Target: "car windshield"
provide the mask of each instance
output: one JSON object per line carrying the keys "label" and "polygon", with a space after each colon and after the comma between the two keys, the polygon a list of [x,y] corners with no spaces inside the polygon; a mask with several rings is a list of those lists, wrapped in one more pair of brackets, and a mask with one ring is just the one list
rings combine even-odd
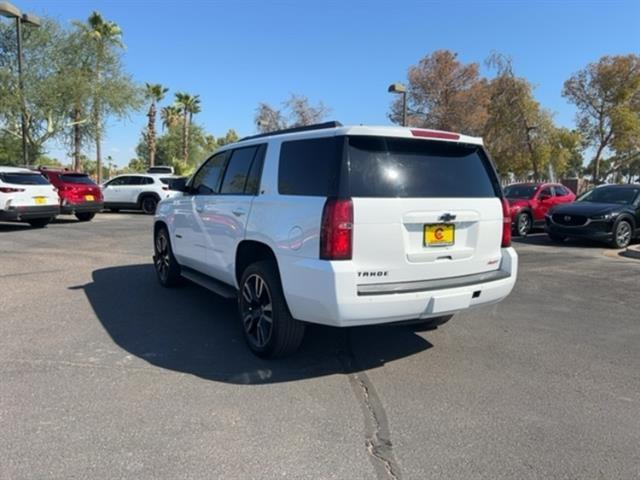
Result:
{"label": "car windshield", "polygon": [[532,185],[511,185],[504,188],[504,193],[507,198],[531,198],[534,194],[538,186]]}
{"label": "car windshield", "polygon": [[95,185],[95,183],[88,175],[84,174],[65,174],[60,176],[61,181],[67,183],[83,184],[90,185]]}
{"label": "car windshield", "polygon": [[0,179],[5,183],[11,184],[26,185],[45,185],[49,184],[48,180],[43,176],[37,173],[6,172],[4,173],[0,173]]}
{"label": "car windshield", "polygon": [[633,203],[640,193],[640,188],[627,188],[615,187],[602,187],[596,188],[586,193],[576,201],[582,202],[605,203],[610,203],[626,205]]}

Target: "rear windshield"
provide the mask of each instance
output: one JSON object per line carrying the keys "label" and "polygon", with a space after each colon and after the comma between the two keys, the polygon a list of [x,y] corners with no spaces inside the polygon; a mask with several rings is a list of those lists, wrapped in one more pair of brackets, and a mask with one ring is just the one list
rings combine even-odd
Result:
{"label": "rear windshield", "polygon": [[483,149],[479,146],[448,142],[405,139],[386,137],[353,136],[348,138],[349,178],[349,195],[356,197],[428,197],[433,198],[450,197],[465,198],[494,197],[499,196],[499,187]]}
{"label": "rear windshield", "polygon": [[26,185],[45,185],[49,184],[48,180],[43,176],[39,174],[35,173],[0,173],[0,178],[3,182],[11,184]]}
{"label": "rear windshield", "polygon": [[181,177],[161,177],[160,180],[163,184],[168,185],[169,185],[171,181]]}
{"label": "rear windshield", "polygon": [[85,184],[88,185],[95,185],[95,183],[88,175],[82,174],[65,174],[60,176],[60,180],[65,183]]}
{"label": "rear windshield", "polygon": [[511,185],[504,188],[504,193],[507,198],[523,198],[528,199],[532,197],[536,190],[538,186],[524,185]]}

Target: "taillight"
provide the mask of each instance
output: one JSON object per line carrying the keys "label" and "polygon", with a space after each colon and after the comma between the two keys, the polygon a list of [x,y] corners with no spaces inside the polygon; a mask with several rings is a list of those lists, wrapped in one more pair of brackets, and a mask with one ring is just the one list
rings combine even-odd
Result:
{"label": "taillight", "polygon": [[351,260],[352,256],[353,214],[353,205],[351,199],[343,199],[329,198],[326,202],[323,210],[320,237],[320,258],[324,260]]}
{"label": "taillight", "polygon": [[20,188],[0,187],[0,192],[5,193],[12,193],[23,192],[26,190],[22,188]]}
{"label": "taillight", "polygon": [[453,140],[460,140],[460,135],[455,133],[438,131],[429,130],[423,129],[410,129],[413,136],[425,138],[431,138]]}
{"label": "taillight", "polygon": [[502,232],[502,238],[501,247],[507,247],[511,246],[511,232],[512,228],[511,223],[510,206],[508,202],[505,198],[502,198],[503,225]]}

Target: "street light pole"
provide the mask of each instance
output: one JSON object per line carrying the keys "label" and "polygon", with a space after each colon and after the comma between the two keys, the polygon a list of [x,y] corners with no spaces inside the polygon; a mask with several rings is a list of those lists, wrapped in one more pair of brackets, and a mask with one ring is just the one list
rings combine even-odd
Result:
{"label": "street light pole", "polygon": [[10,18],[14,18],[16,23],[18,73],[18,82],[21,106],[21,126],[22,148],[22,157],[23,165],[29,165],[29,158],[27,140],[27,127],[26,100],[24,88],[23,65],[22,40],[22,24],[24,23],[36,27],[40,26],[40,21],[36,16],[28,14],[22,14],[13,4],[3,1],[0,5],[0,16],[4,16]]}
{"label": "street light pole", "polygon": [[388,92],[398,94],[402,94],[403,113],[402,116],[402,126],[407,126],[407,93],[405,85],[398,83],[393,83],[388,88]]}

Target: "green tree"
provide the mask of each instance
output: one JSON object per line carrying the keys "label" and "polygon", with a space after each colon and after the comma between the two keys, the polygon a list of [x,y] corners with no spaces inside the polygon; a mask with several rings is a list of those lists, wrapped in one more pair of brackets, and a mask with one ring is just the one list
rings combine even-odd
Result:
{"label": "green tree", "polygon": [[[69,68],[68,57],[65,53],[69,40],[69,35],[54,20],[44,18],[41,28],[25,28],[23,34],[24,76],[24,104],[18,84],[17,66],[15,53],[16,49],[15,25],[0,21],[0,130],[13,137],[21,139],[20,127],[23,108],[26,120],[26,137],[30,162],[35,163],[39,155],[43,154],[45,144],[62,133],[67,128],[71,99],[68,94],[69,80],[67,72]],[[20,154],[13,159],[12,163],[22,163],[22,158]]]}
{"label": "green tree", "polygon": [[103,135],[105,118],[111,114],[118,116],[125,116],[129,111],[140,107],[140,92],[134,85],[130,77],[125,75],[121,63],[121,53],[124,46],[121,40],[122,32],[119,26],[113,22],[104,19],[100,13],[94,11],[89,17],[87,23],[73,22],[92,48],[92,55],[93,65],[91,118],[96,154],[96,168],[98,182],[102,177],[102,160],[101,143]]}
{"label": "green tree", "polygon": [[175,104],[181,109],[182,115],[182,159],[187,165],[189,162],[189,128],[193,118],[193,115],[200,112],[200,100],[199,95],[192,95],[182,92],[177,92],[175,95]]}
{"label": "green tree", "polygon": [[602,181],[602,163],[606,161],[607,165],[616,165],[616,169],[623,169],[626,164],[634,161],[639,152],[640,132],[640,56],[633,54],[622,56],[604,56],[597,61],[588,65],[570,77],[564,84],[563,96],[577,107],[577,124],[584,140],[585,147],[592,149],[594,153],[590,166],[594,183]]}
{"label": "green tree", "polygon": [[174,105],[169,105],[161,109],[161,117],[163,124],[163,129],[176,127],[180,124],[182,115],[179,107]]}
{"label": "green tree", "polygon": [[239,139],[239,137],[234,129],[229,129],[225,135],[224,137],[221,137],[216,140],[216,145],[217,147],[221,147],[228,144],[237,142]]}
{"label": "green tree", "polygon": [[155,128],[157,111],[157,103],[162,101],[169,89],[159,84],[152,84],[146,83],[145,95],[148,100],[150,100],[150,106],[147,114],[148,118],[148,123],[146,132],[149,151],[149,166],[152,167],[155,165],[156,141],[156,132]]}
{"label": "green tree", "polygon": [[533,88],[527,80],[514,74],[510,58],[499,54],[493,54],[487,61],[488,65],[497,69],[497,75],[489,83],[488,115],[484,129],[484,135],[488,148],[501,171],[510,171],[521,177],[531,171],[536,182],[542,179],[544,170],[549,166],[552,150],[550,139],[555,131],[551,114],[542,108],[533,96]]}

